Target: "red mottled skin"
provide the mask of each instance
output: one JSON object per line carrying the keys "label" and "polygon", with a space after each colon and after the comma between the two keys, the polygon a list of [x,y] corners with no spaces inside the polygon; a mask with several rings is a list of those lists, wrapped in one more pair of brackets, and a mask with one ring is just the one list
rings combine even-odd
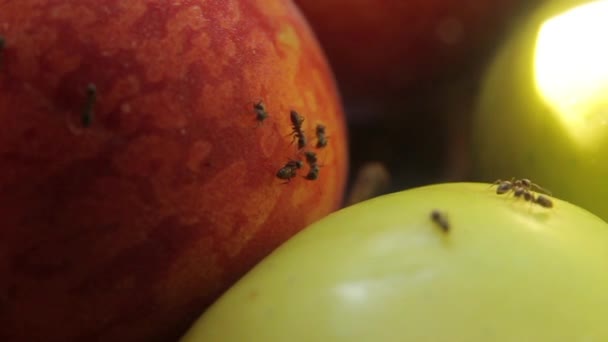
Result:
{"label": "red mottled skin", "polygon": [[478,57],[480,51],[495,39],[511,14],[523,4],[540,0],[294,0],[311,24],[327,54],[342,88],[349,95],[358,95],[372,93],[384,93],[417,85],[418,82],[434,78],[446,73],[456,72]]}
{"label": "red mottled skin", "polygon": [[[270,251],[305,226],[340,207],[347,171],[347,148],[344,118],[331,71],[309,27],[290,0],[0,0],[0,35],[6,38],[0,73],[0,341],[171,341],[178,337],[216,296]],[[315,123],[325,124],[329,138],[328,148],[317,151],[322,168],[318,181],[305,181],[306,167],[287,185],[274,175],[290,158],[296,158],[296,144],[291,144],[289,112],[293,108],[306,118],[303,126],[312,146]],[[86,100],[86,85],[91,82],[99,89],[92,124],[88,129],[80,123]],[[252,104],[263,99],[271,117],[258,125]]]}

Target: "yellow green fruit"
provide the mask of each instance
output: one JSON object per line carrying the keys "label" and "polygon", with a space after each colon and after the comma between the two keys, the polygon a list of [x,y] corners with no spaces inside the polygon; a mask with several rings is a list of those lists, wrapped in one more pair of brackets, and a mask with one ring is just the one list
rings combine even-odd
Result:
{"label": "yellow green fruit", "polygon": [[[608,314],[608,224],[588,211],[558,199],[552,199],[554,207],[549,209],[506,195],[498,195],[487,183],[445,183],[418,188],[379,197],[340,210],[311,225],[281,246],[259,264],[210,307],[183,338],[181,342],[302,341],[468,341],[608,341],[608,325],[604,323]],[[431,219],[433,209],[445,213],[451,228],[446,232]]]}
{"label": "yellow green fruit", "polygon": [[547,1],[536,11],[516,25],[510,39],[499,49],[484,78],[472,130],[473,179],[489,182],[502,177],[528,177],[551,191],[554,195],[583,207],[608,221],[608,157],[608,46],[605,41],[608,30],[608,1],[568,0]]}

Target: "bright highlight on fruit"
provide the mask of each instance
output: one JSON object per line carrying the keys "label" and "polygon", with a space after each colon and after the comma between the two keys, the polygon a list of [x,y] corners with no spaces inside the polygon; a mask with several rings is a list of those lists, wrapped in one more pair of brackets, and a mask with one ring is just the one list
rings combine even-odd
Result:
{"label": "bright highlight on fruit", "polygon": [[608,1],[597,1],[582,5],[549,19],[541,25],[537,38],[534,65],[536,86],[541,96],[559,117],[570,133],[580,142],[592,142],[597,132],[597,125],[608,125],[608,64],[608,44],[606,44],[606,34],[608,30]]}

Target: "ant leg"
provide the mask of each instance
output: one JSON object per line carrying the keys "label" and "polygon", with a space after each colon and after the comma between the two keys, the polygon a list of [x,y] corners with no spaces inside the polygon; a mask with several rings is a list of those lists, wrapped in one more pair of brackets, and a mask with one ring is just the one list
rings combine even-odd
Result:
{"label": "ant leg", "polygon": [[540,191],[537,192],[542,192],[550,196],[552,196],[552,193],[548,190],[542,187],[537,184],[533,183],[530,185]]}

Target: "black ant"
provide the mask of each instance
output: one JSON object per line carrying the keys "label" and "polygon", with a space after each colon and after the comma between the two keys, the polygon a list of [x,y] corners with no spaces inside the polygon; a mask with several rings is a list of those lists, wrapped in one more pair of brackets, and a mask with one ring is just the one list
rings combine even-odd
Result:
{"label": "black ant", "polygon": [[513,191],[514,197],[518,198],[522,198],[522,196],[524,200],[528,202],[534,202],[534,195],[529,189],[519,186],[513,187]]}
{"label": "black ant", "polygon": [[535,199],[534,201],[535,203],[540,205],[545,208],[552,208],[553,206],[553,202],[547,197],[543,195],[538,195]]}
{"label": "black ant", "polygon": [[316,133],[317,141],[316,148],[322,148],[326,147],[328,143],[326,135],[325,126],[321,124],[317,124],[316,129]]}
{"label": "black ant", "polygon": [[317,163],[318,161],[316,153],[311,151],[305,151],[304,153],[306,161],[310,168],[308,174],[304,177],[308,180],[314,180],[318,179],[320,170],[320,165]]}
{"label": "black ant", "polygon": [[496,192],[499,195],[504,194],[512,190],[514,186],[513,181],[504,181],[500,179],[495,181],[492,185],[492,186],[497,185]]}
{"label": "black ant", "polygon": [[430,216],[432,221],[436,223],[442,230],[443,232],[447,233],[450,229],[450,225],[446,214],[441,212],[437,210],[433,210]]}
{"label": "black ant", "polygon": [[523,197],[525,201],[537,204],[545,208],[553,208],[553,202],[547,197],[541,194],[535,196],[530,190],[526,189],[519,188],[514,190],[514,197]]}
{"label": "black ant", "polygon": [[85,107],[82,113],[81,122],[84,127],[89,127],[92,123],[94,114],[93,109],[96,102],[97,94],[97,90],[95,85],[90,82],[87,86],[86,92],[87,98]]}
{"label": "black ant", "polygon": [[504,194],[514,190],[515,189],[520,188],[530,190],[535,189],[550,195],[551,193],[547,190],[532,182],[528,179],[525,178],[521,179],[517,179],[513,178],[510,180],[498,180],[493,183],[493,185],[498,185],[496,191],[497,194]]}
{"label": "black ant", "polygon": [[285,180],[290,183],[291,179],[295,177],[298,169],[301,169],[303,165],[302,161],[298,160],[289,160],[283,167],[277,171],[276,176],[277,178]]}
{"label": "black ant", "polygon": [[302,125],[304,121],[304,117],[299,114],[294,110],[291,110],[290,114],[290,118],[292,125],[292,135],[297,139],[298,145],[298,149],[301,149],[305,147],[307,143],[307,141],[302,128]]}
{"label": "black ant", "polygon": [[309,171],[305,177],[307,180],[314,180],[318,179],[320,170],[318,165],[315,164],[310,167]]}
{"label": "black ant", "polygon": [[261,123],[269,117],[269,115],[266,109],[264,102],[261,100],[253,104],[254,113],[255,111],[256,115],[256,120],[260,123]]}
{"label": "black ant", "polygon": [[553,203],[547,196],[541,195],[536,196],[532,191],[532,187],[547,194],[550,194],[550,192],[536,184],[525,178],[517,180],[513,178],[509,181],[497,180],[493,184],[498,184],[496,192],[498,194],[504,194],[512,191],[515,198],[523,198],[525,201],[538,204],[545,208],[553,208]]}
{"label": "black ant", "polygon": [[315,153],[311,151],[306,151],[304,153],[307,163],[312,166],[312,165],[316,164],[318,159],[317,158],[316,153]]}

